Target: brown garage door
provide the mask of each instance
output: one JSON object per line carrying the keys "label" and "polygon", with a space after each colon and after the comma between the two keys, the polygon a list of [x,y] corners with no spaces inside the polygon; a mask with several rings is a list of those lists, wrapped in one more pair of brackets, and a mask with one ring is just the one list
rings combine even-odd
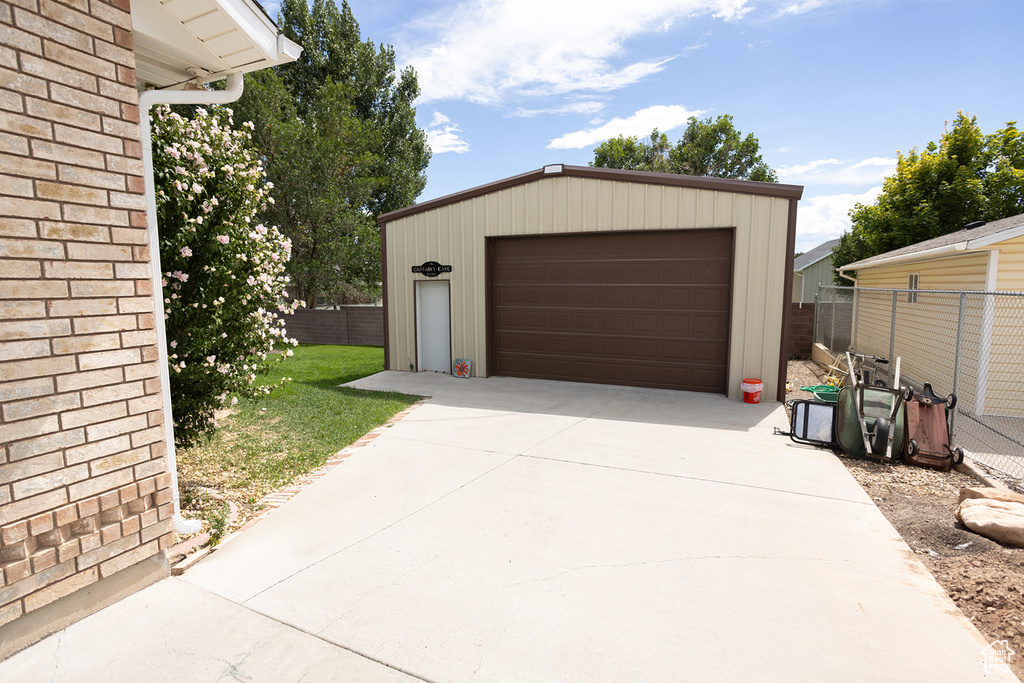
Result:
{"label": "brown garage door", "polygon": [[729,230],[704,230],[498,238],[491,241],[491,304],[493,373],[499,375],[726,393],[726,382],[733,231]]}

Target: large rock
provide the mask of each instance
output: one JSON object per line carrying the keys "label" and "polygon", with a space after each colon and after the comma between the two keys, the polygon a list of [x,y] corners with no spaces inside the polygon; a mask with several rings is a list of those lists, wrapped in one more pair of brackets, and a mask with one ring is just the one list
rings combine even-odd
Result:
{"label": "large rock", "polygon": [[1024,495],[1019,494],[1009,490],[991,487],[964,487],[960,489],[958,505],[967,499],[978,499],[982,498],[1010,502],[1024,503]]}
{"label": "large rock", "polygon": [[986,498],[967,498],[957,508],[957,518],[970,530],[1005,545],[1024,547],[1024,503],[1003,501]]}

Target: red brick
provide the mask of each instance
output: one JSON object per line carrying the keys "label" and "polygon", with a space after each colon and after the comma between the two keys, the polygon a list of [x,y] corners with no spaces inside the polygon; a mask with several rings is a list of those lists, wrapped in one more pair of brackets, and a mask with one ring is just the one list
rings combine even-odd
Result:
{"label": "red brick", "polygon": [[55,521],[57,526],[60,527],[70,524],[79,519],[78,510],[76,504],[71,504],[55,510]]}
{"label": "red brick", "polygon": [[79,539],[75,538],[69,540],[57,548],[58,563],[62,563],[74,558],[81,554],[81,549]]}
{"label": "red brick", "polygon": [[121,528],[121,524],[112,524],[102,528],[100,531],[101,535],[101,541],[102,545],[106,545],[122,538]]}
{"label": "red brick", "polygon": [[37,573],[41,571],[57,564],[57,548],[48,548],[34,553],[31,558],[33,573]]}
{"label": "red brick", "polygon": [[84,519],[100,513],[100,509],[99,498],[91,498],[77,503],[79,519]]}
{"label": "red brick", "polygon": [[53,515],[48,512],[36,516],[29,520],[29,528],[31,536],[36,536],[54,528],[53,519]]}
{"label": "red brick", "polygon": [[94,550],[102,545],[100,532],[96,531],[96,532],[83,536],[79,540],[81,548],[81,552],[84,553]]}
{"label": "red brick", "polygon": [[124,520],[121,524],[121,532],[122,536],[127,536],[139,532],[141,529],[141,522],[139,516],[133,516]]}
{"label": "red brick", "polygon": [[12,585],[28,577],[31,573],[31,567],[29,559],[25,559],[6,566],[3,571],[5,582],[8,585]]}
{"label": "red brick", "polygon": [[29,537],[28,522],[24,520],[3,527],[0,531],[0,538],[4,545],[12,545],[21,542]]}
{"label": "red brick", "polygon": [[120,499],[117,491],[111,491],[100,496],[99,498],[100,510],[103,511],[111,509],[120,505]]}

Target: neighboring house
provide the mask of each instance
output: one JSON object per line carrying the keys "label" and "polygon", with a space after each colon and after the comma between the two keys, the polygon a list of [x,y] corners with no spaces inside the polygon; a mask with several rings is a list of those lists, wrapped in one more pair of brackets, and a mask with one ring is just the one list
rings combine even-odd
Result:
{"label": "neighboring house", "polygon": [[[0,273],[0,658],[128,592],[168,574],[164,551],[173,540],[172,523],[187,526],[177,513],[162,306],[156,249],[151,157],[148,147],[148,106],[162,101],[225,102],[241,93],[241,73],[293,60],[301,49],[282,35],[254,0],[199,0],[163,2],[156,0],[18,0],[0,5]],[[197,86],[196,77],[229,78],[227,92],[212,93]]]}
{"label": "neighboring house", "polygon": [[[840,272],[856,271],[857,286],[862,289],[855,310],[856,344],[858,351],[887,356],[891,344],[902,352],[904,373],[918,380],[931,382],[944,392],[952,386],[953,364],[948,362],[961,316],[964,330],[957,371],[976,380],[960,389],[960,404],[975,413],[1018,416],[1024,413],[1019,397],[1024,375],[1021,368],[1020,346],[1021,328],[1024,323],[1024,298],[965,296],[962,312],[957,294],[928,294],[928,290],[1024,292],[1024,214],[949,234],[840,267]],[[874,296],[870,289],[910,290],[893,298],[890,293]],[[896,306],[897,330],[894,340],[890,338],[893,302]]]}
{"label": "neighboring house", "polygon": [[574,166],[558,164],[382,215],[386,368],[451,372],[454,359],[471,359],[473,376],[498,375],[713,392],[739,398],[743,378],[762,379],[765,397],[784,397],[787,325],[790,306],[797,203],[803,188],[798,186]]}
{"label": "neighboring house", "polygon": [[793,290],[792,302],[797,303],[814,303],[818,286],[822,284],[833,285],[833,271],[831,257],[833,248],[839,243],[839,238],[825,242],[794,259]]}

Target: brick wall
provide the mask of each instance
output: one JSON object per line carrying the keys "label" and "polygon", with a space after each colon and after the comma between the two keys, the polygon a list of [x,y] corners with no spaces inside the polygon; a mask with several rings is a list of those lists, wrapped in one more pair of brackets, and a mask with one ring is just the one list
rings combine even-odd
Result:
{"label": "brick wall", "polygon": [[804,358],[810,357],[813,343],[814,312],[815,308],[814,304],[800,304],[795,302],[791,304],[790,319],[790,326],[788,332],[788,355]]}
{"label": "brick wall", "polygon": [[170,479],[166,467],[143,178],[129,0],[7,0],[0,4],[0,572],[0,625],[161,552],[172,540]]}
{"label": "brick wall", "polygon": [[383,323],[383,307],[364,305],[341,306],[338,310],[328,309],[297,310],[293,315],[284,316],[286,328],[289,335],[302,343],[380,346],[384,346]]}

